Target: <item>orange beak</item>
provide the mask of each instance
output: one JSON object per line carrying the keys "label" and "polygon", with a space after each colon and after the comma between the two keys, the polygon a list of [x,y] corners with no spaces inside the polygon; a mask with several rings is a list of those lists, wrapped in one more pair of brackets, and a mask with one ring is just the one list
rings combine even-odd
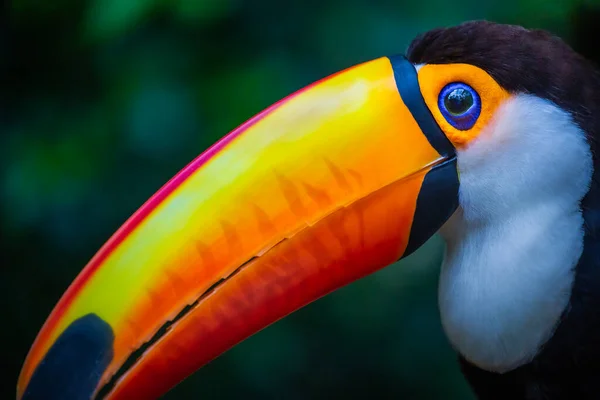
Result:
{"label": "orange beak", "polygon": [[453,147],[436,124],[421,95],[415,69],[405,58],[385,57],[350,68],[314,84],[282,100],[233,131],[183,169],[140,208],[96,254],[65,293],[42,328],[24,364],[17,386],[17,398],[156,398],[214,358],[252,334],[323,295],[386,266],[411,253],[435,233],[457,207],[458,180]]}

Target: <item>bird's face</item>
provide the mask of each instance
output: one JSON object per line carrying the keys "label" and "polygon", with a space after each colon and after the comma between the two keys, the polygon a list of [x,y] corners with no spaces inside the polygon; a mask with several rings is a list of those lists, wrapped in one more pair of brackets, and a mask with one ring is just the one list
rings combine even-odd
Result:
{"label": "bird's face", "polygon": [[420,87],[428,107],[436,121],[455,148],[460,179],[459,196],[460,213],[462,218],[472,223],[487,224],[505,220],[530,208],[538,208],[546,203],[565,202],[567,206],[580,201],[589,188],[592,166],[590,148],[584,132],[577,125],[570,114],[550,101],[531,94],[506,92],[485,70],[466,64],[453,64],[431,65],[417,65]]}
{"label": "bird's face", "polygon": [[[524,87],[520,91],[506,84],[506,76],[480,63],[427,56],[427,39],[409,49],[409,57],[385,57],[342,71],[279,102],[231,133],[187,166],[138,210],[93,258],[60,301],[42,329],[27,358],[19,380],[18,395],[35,397],[38,393],[87,397],[97,394],[126,398],[159,396],[189,374],[251,334],[325,294],[377,270],[413,252],[442,227],[449,245],[440,285],[442,321],[452,343],[469,359],[496,370],[520,364],[545,340],[567,303],[572,267],[581,250],[582,219],[579,204],[588,187],[592,171],[590,147],[572,112]],[[485,244],[513,255],[525,255],[528,243],[550,237],[555,250],[573,242],[580,245],[564,256],[551,248],[533,246],[542,256],[567,257],[567,266],[511,264],[515,259],[477,250]],[[566,225],[565,231],[546,232],[535,227],[545,216]],[[522,340],[513,340],[516,333],[529,323],[535,333]],[[529,282],[531,296],[518,296],[513,287]]]}

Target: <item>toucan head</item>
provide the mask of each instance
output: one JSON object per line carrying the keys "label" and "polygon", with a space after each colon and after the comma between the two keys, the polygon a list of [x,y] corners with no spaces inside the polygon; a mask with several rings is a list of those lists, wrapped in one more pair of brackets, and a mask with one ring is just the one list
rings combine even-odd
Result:
{"label": "toucan head", "polygon": [[[493,371],[509,370],[528,361],[551,334],[569,300],[573,268],[583,249],[581,203],[590,187],[593,169],[591,132],[597,132],[598,81],[589,65],[558,38],[542,32],[484,22],[471,22],[455,27],[431,31],[416,38],[405,56],[382,57],[332,75],[285,98],[238,127],[190,163],[155,194],[107,241],[66,291],[41,330],[26,359],[18,383],[18,398],[157,398],[206,363],[254,333],[312,301],[411,254],[440,229],[448,244],[441,274],[439,297],[443,326],[453,346],[470,361]],[[537,257],[561,260],[561,266],[523,262]]]}

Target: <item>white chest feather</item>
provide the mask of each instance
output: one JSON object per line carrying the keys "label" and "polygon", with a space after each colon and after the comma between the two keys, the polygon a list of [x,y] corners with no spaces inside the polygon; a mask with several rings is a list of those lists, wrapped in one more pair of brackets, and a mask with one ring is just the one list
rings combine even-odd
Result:
{"label": "white chest feather", "polygon": [[442,324],[451,343],[467,360],[488,371],[505,372],[528,362],[551,335],[562,313],[568,305],[576,264],[583,249],[583,221],[579,204],[588,189],[592,169],[590,149],[581,131],[572,121],[569,115],[551,103],[532,96],[519,95],[510,100],[499,110],[492,124],[466,149],[458,151],[458,166],[460,173],[459,209],[441,231],[448,245],[440,279],[439,299]]}
{"label": "white chest feather", "polygon": [[[545,210],[539,209],[517,215],[493,227],[482,227],[468,226],[458,212],[445,230],[451,230],[453,238],[449,240],[446,257],[443,265],[439,291],[439,297],[443,326],[452,344],[471,362],[487,370],[501,372],[514,368],[530,360],[551,334],[558,319],[568,303],[573,279],[573,268],[582,250],[582,219],[580,213],[561,217],[558,210]],[[552,224],[545,218],[552,218]]]}

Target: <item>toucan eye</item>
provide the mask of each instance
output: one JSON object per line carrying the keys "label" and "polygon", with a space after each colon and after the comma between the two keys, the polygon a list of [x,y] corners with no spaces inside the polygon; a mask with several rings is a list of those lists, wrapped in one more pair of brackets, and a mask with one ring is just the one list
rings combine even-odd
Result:
{"label": "toucan eye", "polygon": [[473,127],[479,116],[481,111],[481,102],[478,94],[473,88],[463,83],[450,83],[443,88],[439,96],[438,105],[444,117],[451,125],[460,130],[467,130]]}

